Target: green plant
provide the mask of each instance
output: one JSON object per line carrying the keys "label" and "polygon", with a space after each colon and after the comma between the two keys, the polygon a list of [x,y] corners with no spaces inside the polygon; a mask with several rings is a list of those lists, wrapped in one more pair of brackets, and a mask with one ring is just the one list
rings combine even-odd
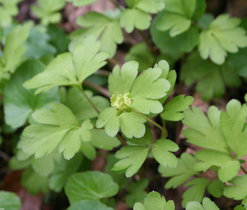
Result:
{"label": "green plant", "polygon": [[[40,21],[18,24],[12,19],[16,12],[18,1],[9,2],[0,0],[0,24],[1,29],[0,60],[1,103],[4,115],[2,119],[0,149],[10,154],[9,167],[13,170],[22,170],[21,184],[32,194],[42,193],[48,195],[65,193],[68,201],[69,210],[84,209],[113,210],[119,201],[136,210],[174,210],[179,205],[171,199],[167,201],[164,196],[152,190],[160,191],[164,188],[154,185],[166,179],[165,189],[180,189],[181,185],[185,186],[181,205],[188,210],[216,210],[222,208],[247,209],[247,200],[245,158],[247,154],[247,106],[240,88],[247,84],[246,53],[247,46],[246,21],[223,14],[216,17],[205,12],[207,4],[204,0],[125,0],[123,5],[115,0],[109,0],[116,9],[102,13],[91,11],[77,18],[77,24],[81,27],[68,35],[60,27],[51,24],[61,23],[63,15],[61,11],[69,1],[75,7],[89,5],[98,0],[75,0],[37,1],[31,8],[32,12]],[[0,208],[20,209],[20,201],[12,193],[0,191]],[[199,93],[204,101],[209,101],[211,105],[206,112],[193,105],[194,98],[187,93]],[[224,96],[228,99],[233,97],[228,92],[229,88],[237,99],[230,99],[224,109],[217,107],[217,98]],[[102,159],[106,162],[100,172],[93,170],[96,158]],[[223,195],[227,202],[219,202]],[[188,91],[178,90],[181,85]],[[1,12],[6,6],[6,14]]]}

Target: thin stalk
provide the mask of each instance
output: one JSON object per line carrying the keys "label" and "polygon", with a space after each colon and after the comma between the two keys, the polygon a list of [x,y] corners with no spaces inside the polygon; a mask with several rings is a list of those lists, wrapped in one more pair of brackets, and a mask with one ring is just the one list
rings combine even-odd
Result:
{"label": "thin stalk", "polygon": [[132,110],[141,117],[143,118],[157,127],[162,131],[162,135],[165,139],[168,135],[168,133],[166,128],[164,127],[163,127],[150,118],[143,114],[135,110]]}
{"label": "thin stalk", "polygon": [[91,88],[95,90],[103,95],[108,98],[110,97],[109,93],[106,89],[102,87],[87,81],[84,81],[84,85]]}
{"label": "thin stalk", "polygon": [[109,0],[113,5],[121,11],[123,10],[123,9],[119,3],[115,0]]}
{"label": "thin stalk", "polygon": [[119,134],[116,135],[118,136],[116,136],[121,143],[126,146],[127,144],[125,139]]}
{"label": "thin stalk", "polygon": [[247,174],[247,170],[242,166],[241,165],[241,170],[246,174]]}
{"label": "thin stalk", "polygon": [[99,114],[100,112],[95,105],[87,95],[84,91],[81,86],[78,86],[81,91],[83,95],[90,104],[95,111]]}

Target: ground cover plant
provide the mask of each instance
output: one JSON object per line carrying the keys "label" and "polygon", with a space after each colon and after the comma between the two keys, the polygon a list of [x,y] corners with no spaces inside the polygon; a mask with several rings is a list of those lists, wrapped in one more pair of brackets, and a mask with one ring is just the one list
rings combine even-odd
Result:
{"label": "ground cover plant", "polygon": [[165,0],[15,0],[0,0],[0,99],[1,107],[0,124],[0,209],[11,210],[23,209],[118,210],[181,210],[210,210],[227,209],[242,210],[247,209],[247,92],[246,84],[247,72],[247,18],[247,5],[246,1]]}

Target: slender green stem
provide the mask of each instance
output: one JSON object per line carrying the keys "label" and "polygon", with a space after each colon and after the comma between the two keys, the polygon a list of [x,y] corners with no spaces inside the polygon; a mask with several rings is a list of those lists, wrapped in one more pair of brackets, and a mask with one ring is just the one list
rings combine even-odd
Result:
{"label": "slender green stem", "polygon": [[81,86],[78,86],[81,91],[83,95],[90,104],[95,111],[99,114],[100,112],[93,102],[91,100],[84,91]]}
{"label": "slender green stem", "polygon": [[168,132],[166,128],[164,127],[163,127],[150,118],[143,114],[135,110],[132,110],[141,117],[143,118],[157,127],[162,131],[162,137],[166,138],[168,136]]}

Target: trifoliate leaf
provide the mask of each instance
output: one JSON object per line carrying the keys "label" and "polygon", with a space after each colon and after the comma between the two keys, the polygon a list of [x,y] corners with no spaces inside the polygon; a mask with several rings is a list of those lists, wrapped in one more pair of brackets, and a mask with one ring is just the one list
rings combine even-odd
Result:
{"label": "trifoliate leaf", "polygon": [[148,154],[149,148],[145,146],[138,146],[132,145],[134,146],[125,146],[120,149],[116,154],[115,157],[119,159],[121,159],[113,166],[112,170],[117,171],[127,170],[126,171],[126,176],[129,177],[133,176],[140,168],[146,159]]}
{"label": "trifoliate leaf", "polygon": [[26,128],[23,133],[21,141],[19,143],[18,147],[23,150],[23,152],[30,156],[34,154],[36,158],[44,157],[43,156],[52,152],[57,149],[61,152],[66,159],[72,158],[79,150],[83,142],[87,142],[91,140],[91,130],[93,126],[89,120],[85,120],[80,124],[73,113],[65,106],[61,104],[53,104],[48,108],[39,110],[33,113],[32,117],[35,122]]}
{"label": "trifoliate leaf", "polygon": [[32,11],[37,17],[41,19],[42,24],[45,25],[57,23],[59,22],[61,18],[61,14],[59,12],[65,5],[65,0],[51,0],[53,1],[47,0],[38,0],[37,3],[37,5],[32,6]]}
{"label": "trifoliate leaf", "polygon": [[21,65],[16,72],[12,77],[5,87],[4,92],[4,108],[5,120],[8,125],[15,129],[24,125],[28,118],[31,113],[36,110],[51,102],[59,101],[57,90],[55,89],[43,94],[37,95],[34,94],[34,91],[28,90],[23,87],[24,82],[43,70],[45,66],[41,62],[34,60],[29,60]]}
{"label": "trifoliate leaf", "polygon": [[147,0],[142,0],[136,1],[126,0],[126,2],[130,8],[123,11],[120,17],[120,23],[125,29],[128,33],[131,33],[134,29],[135,28],[142,30],[143,30],[147,29],[150,25],[151,19],[151,15],[150,17],[149,13],[156,13],[164,8],[165,5],[163,0],[155,0],[151,1]]}
{"label": "trifoliate leaf", "polygon": [[29,168],[25,170],[22,176],[21,183],[31,194],[37,194],[41,192],[46,193],[49,191],[49,187],[48,184],[49,180],[48,177],[45,177],[40,175],[34,171],[30,168]]}
{"label": "trifoliate leaf", "polygon": [[[242,83],[238,75],[238,71],[237,73],[234,66],[234,68],[227,63],[223,66],[219,66],[209,61],[202,60],[199,55],[199,54],[195,53],[191,55],[183,66],[182,69],[181,79],[185,81],[186,85],[191,85],[197,81],[196,91],[199,92],[204,100],[210,100],[215,97],[221,97],[225,92],[227,86],[232,87],[237,87]],[[197,69],[196,71],[193,69]]]}
{"label": "trifoliate leaf", "polygon": [[91,4],[99,0],[67,0],[65,1],[72,2],[74,6],[78,7],[79,6],[83,6]]}
{"label": "trifoliate leaf", "polygon": [[78,18],[77,21],[78,25],[82,26],[83,28],[81,32],[83,32],[76,35],[75,36],[70,46],[70,47],[74,47],[75,46],[88,36],[93,35],[97,37],[101,42],[101,47],[103,51],[108,53],[111,58],[115,53],[117,46],[117,44],[121,44],[123,41],[123,35],[120,24],[119,23],[117,19],[118,18],[108,16],[106,15],[95,12],[90,12]]}
{"label": "trifoliate leaf", "polygon": [[106,53],[100,52],[100,44],[95,37],[91,36],[86,38],[82,44],[77,46],[72,52],[66,53],[59,55],[48,65],[44,71],[37,75],[29,81],[25,82],[24,86],[29,89],[37,89],[36,93],[44,92],[54,87],[60,86],[73,85],[80,85],[88,77],[95,72],[100,68],[106,64],[105,60],[107,57]]}
{"label": "trifoliate leaf", "polygon": [[138,63],[134,61],[131,61],[124,64],[120,70],[120,66],[115,67],[112,74],[109,77],[109,89],[111,96],[111,103],[112,107],[106,109],[100,113],[96,126],[99,128],[105,127],[106,133],[111,136],[115,136],[120,129],[128,139],[134,137],[139,138],[143,136],[145,132],[145,127],[143,123],[146,121],[140,113],[146,114],[155,113],[155,114],[160,113],[163,109],[161,102],[156,99],[160,99],[166,95],[170,88],[170,82],[166,79],[163,78],[163,67],[162,63],[166,61],[160,61],[160,63],[153,68],[148,69],[144,71],[137,77],[138,69]]}
{"label": "trifoliate leaf", "polygon": [[202,163],[200,162],[195,165],[195,169],[206,171],[208,169],[213,166],[215,166],[219,167],[218,174],[219,178],[222,182],[226,182],[232,179],[237,175],[240,168],[240,162],[237,160],[233,160],[231,156],[229,156],[229,154],[217,151],[205,150],[201,150],[196,153],[196,158],[199,160],[203,161]]}
{"label": "trifoliate leaf", "polygon": [[157,26],[159,22],[161,22],[162,17],[162,13],[159,13],[155,18],[153,22],[152,21],[151,32],[152,39],[156,45],[162,52],[171,56],[175,60],[182,56],[183,52],[189,52],[193,50],[193,48],[197,46],[199,38],[199,33],[198,29],[194,27],[190,27],[187,31],[174,37],[170,36],[168,31],[162,31],[158,30]]}
{"label": "trifoliate leaf", "polygon": [[175,155],[171,152],[175,152],[178,151],[179,148],[177,144],[169,140],[166,140],[160,139],[153,144],[152,149],[152,153],[156,161],[158,161],[160,165],[164,166],[162,167],[175,168],[177,165],[177,159]]}
{"label": "trifoliate leaf", "polygon": [[113,210],[112,208],[108,207],[102,203],[98,201],[90,200],[82,200],[84,201],[77,202],[71,205],[68,209],[69,210],[80,210],[84,209],[87,210],[85,209],[96,210]]}
{"label": "trifoliate leaf", "polygon": [[65,186],[65,192],[71,204],[75,203],[82,200],[99,200],[104,198],[108,198],[114,196],[118,191],[118,186],[112,179],[110,175],[101,172],[93,171],[88,171],[86,172],[76,173],[71,176]]}
{"label": "trifoliate leaf", "polygon": [[21,63],[24,59],[25,58],[26,48],[25,43],[28,37],[31,26],[30,22],[25,24],[23,25],[19,25],[13,28],[11,32],[8,34],[4,47],[3,54],[0,58],[0,78],[3,79],[7,79],[9,78],[9,74],[13,73],[16,69]]}
{"label": "trifoliate leaf", "polygon": [[131,182],[129,186],[128,187],[128,195],[126,197],[126,201],[129,207],[133,207],[136,202],[143,202],[145,197],[147,196],[147,192],[146,194],[145,189],[146,188],[148,184],[148,180],[146,179],[142,179],[136,182]]}
{"label": "trifoliate leaf", "polygon": [[237,200],[242,200],[246,198],[247,196],[247,175],[243,175],[235,178],[231,181],[232,185],[228,186],[225,187],[224,192],[224,196]]}
{"label": "trifoliate leaf", "polygon": [[[195,108],[186,111],[185,114],[184,124],[190,128],[185,130],[184,131],[184,136],[188,138],[188,142],[189,142],[198,146],[217,151],[224,152],[231,157],[231,153],[229,153],[229,149],[236,154],[238,158],[246,154],[247,149],[245,141],[247,132],[245,126],[245,122],[247,113],[247,109],[246,105],[241,106],[240,101],[232,100],[227,104],[227,108],[226,112],[220,112],[217,108],[213,106],[209,108],[208,113],[208,119],[199,109]],[[236,130],[231,130],[234,128]]]}
{"label": "trifoliate leaf", "polygon": [[2,191],[0,191],[0,206],[2,209],[11,210],[19,210],[21,208],[21,204],[20,200],[16,194],[12,192]]}
{"label": "trifoliate leaf", "polygon": [[133,209],[136,210],[171,210],[175,210],[175,206],[173,201],[169,200],[170,201],[166,201],[166,199],[157,192],[153,191],[154,192],[149,193],[145,199],[144,202],[144,204],[138,202],[137,204],[136,202]]}
{"label": "trifoliate leaf", "polygon": [[239,27],[240,19],[230,17],[229,15],[220,15],[211,23],[208,29],[204,31],[200,34],[199,51],[202,58],[205,59],[210,58],[214,63],[219,64],[223,64],[227,55],[227,52],[236,53],[240,47],[247,47],[247,38],[245,30]]}
{"label": "trifoliate leaf", "polygon": [[196,178],[191,181],[185,184],[190,188],[188,189],[187,189],[183,195],[183,200],[182,205],[185,206],[186,206],[187,203],[191,201],[196,201],[201,202],[203,198],[204,194],[206,190],[206,188],[210,182],[208,179],[202,178]]}
{"label": "trifoliate leaf", "polygon": [[22,0],[0,0],[0,23],[1,27],[4,27],[10,24],[12,20],[12,17],[18,14],[18,8],[17,4]]}
{"label": "trifoliate leaf", "polygon": [[159,168],[159,172],[160,172],[162,176],[167,177],[172,177],[166,184],[165,186],[167,189],[172,188],[176,188],[180,185],[182,184],[189,179],[189,178],[198,173],[198,172],[194,170],[194,165],[196,164],[197,160],[191,155],[187,153],[183,153],[181,157],[178,160],[177,167],[175,168],[166,168],[161,165]]}
{"label": "trifoliate leaf", "polygon": [[[175,36],[180,34],[186,31],[190,28],[195,13],[197,13],[196,16],[201,16],[205,9],[205,2],[202,0],[166,0],[164,1],[166,6],[164,10],[159,14],[160,18],[157,24],[157,29],[162,31],[166,31],[169,30],[170,32],[170,36],[174,37]],[[202,9],[199,12],[198,8]]]}
{"label": "trifoliate leaf", "polygon": [[[65,98],[65,105],[71,109],[71,110],[76,116],[79,121],[82,122],[83,120],[97,118],[98,114],[94,108],[91,105],[82,93],[78,88],[70,88],[67,92]],[[109,104],[108,100],[103,97],[99,96],[93,96],[93,93],[89,91],[84,91],[87,96],[93,103],[97,108],[100,111],[102,111],[109,106]]]}
{"label": "trifoliate leaf", "polygon": [[190,96],[180,95],[173,98],[168,102],[165,104],[163,113],[161,115],[162,118],[169,121],[179,121],[183,119],[184,117],[184,116],[183,112],[189,108],[189,107],[193,102],[193,97]]}
{"label": "trifoliate leaf", "polygon": [[199,202],[195,201],[193,201],[189,202],[186,206],[186,210],[221,210],[216,206],[217,205],[208,198],[204,198],[202,202],[202,206]]}
{"label": "trifoliate leaf", "polygon": [[153,65],[154,61],[155,58],[149,50],[146,44],[145,43],[142,43],[135,45],[131,48],[129,52],[125,57],[125,61],[129,61],[134,60],[138,62],[140,66],[139,67],[140,71],[142,71],[148,68]]}

